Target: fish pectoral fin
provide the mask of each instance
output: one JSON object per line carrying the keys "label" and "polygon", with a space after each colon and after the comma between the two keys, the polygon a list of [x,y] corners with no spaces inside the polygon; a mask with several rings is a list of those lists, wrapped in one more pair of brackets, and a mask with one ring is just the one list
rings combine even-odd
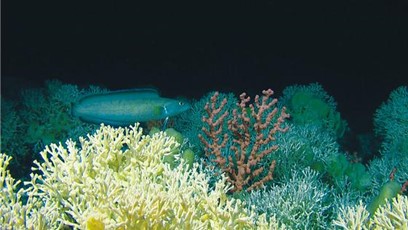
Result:
{"label": "fish pectoral fin", "polygon": [[166,117],[163,122],[162,131],[165,131],[167,127],[167,122],[168,124],[169,117]]}
{"label": "fish pectoral fin", "polygon": [[156,116],[160,116],[164,114],[165,114],[165,108],[161,106],[155,106],[152,111],[153,115]]}

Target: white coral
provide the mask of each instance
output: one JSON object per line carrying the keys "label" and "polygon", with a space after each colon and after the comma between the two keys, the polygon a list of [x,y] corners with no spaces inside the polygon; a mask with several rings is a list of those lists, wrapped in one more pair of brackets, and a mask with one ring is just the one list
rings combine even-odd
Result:
{"label": "white coral", "polygon": [[171,153],[173,149],[178,147],[178,143],[172,137],[168,137],[162,132],[149,136],[142,135],[142,130],[136,125],[129,128],[115,128],[103,126],[93,135],[88,135],[88,139],[80,138],[80,148],[72,140],[66,141],[67,146],[52,144],[40,153],[44,162],[34,162],[37,166],[30,182],[26,182],[29,208],[21,228],[35,228],[57,229],[65,226],[69,226],[75,229],[85,229],[91,225],[104,227],[108,229],[120,228],[126,229],[224,229],[260,227],[271,228],[276,220],[272,219],[266,220],[265,215],[255,220],[255,213],[245,208],[245,204],[238,200],[227,198],[226,193],[230,188],[227,184],[224,176],[216,183],[215,188],[209,188],[208,177],[199,170],[199,164],[195,164],[190,170],[183,163],[173,169],[167,164],[162,161],[163,156]]}

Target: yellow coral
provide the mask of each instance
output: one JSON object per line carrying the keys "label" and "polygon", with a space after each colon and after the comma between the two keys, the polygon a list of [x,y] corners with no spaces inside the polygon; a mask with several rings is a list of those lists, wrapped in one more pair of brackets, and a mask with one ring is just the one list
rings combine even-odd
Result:
{"label": "yellow coral", "polygon": [[37,166],[30,182],[25,183],[30,187],[25,191],[29,198],[27,205],[31,204],[30,214],[26,216],[26,222],[22,226],[38,229],[44,228],[53,229],[69,226],[75,229],[234,229],[254,228],[256,226],[267,229],[277,222],[273,219],[267,221],[265,216],[260,216],[256,221],[254,212],[245,208],[245,204],[238,200],[226,198],[226,192],[230,189],[224,176],[216,183],[214,188],[209,188],[208,179],[205,174],[200,171],[197,163],[190,167],[185,164],[181,164],[173,168],[162,160],[178,143],[171,137],[162,132],[149,136],[142,135],[142,129],[136,125],[129,128],[114,128],[102,125],[100,129],[86,139],[80,137],[80,148],[72,140],[66,141],[66,146],[53,144],[47,147],[41,154],[43,162],[35,162]]}
{"label": "yellow coral", "polygon": [[383,206],[380,207],[376,212],[374,216],[373,222],[373,226],[375,226],[375,229],[408,229],[408,196],[398,195],[394,199],[393,197],[392,202],[388,202]]}
{"label": "yellow coral", "polygon": [[6,155],[1,153],[0,156],[0,228],[10,229],[14,226],[20,226],[24,225],[24,220],[26,208],[22,203],[21,199],[23,192],[22,190],[17,191],[17,187],[21,181],[16,181],[11,177],[10,172],[6,169],[12,157]]}
{"label": "yellow coral", "polygon": [[403,195],[397,195],[397,197],[387,201],[385,205],[380,206],[373,216],[372,215],[370,219],[370,214],[360,200],[360,204],[353,207],[342,208],[340,214],[337,219],[333,221],[333,225],[345,229],[399,229],[403,230],[408,229],[408,197]]}
{"label": "yellow coral", "polygon": [[91,217],[87,220],[86,225],[86,229],[89,230],[104,230],[105,228],[105,227],[104,223],[100,220],[93,218],[95,217]]}

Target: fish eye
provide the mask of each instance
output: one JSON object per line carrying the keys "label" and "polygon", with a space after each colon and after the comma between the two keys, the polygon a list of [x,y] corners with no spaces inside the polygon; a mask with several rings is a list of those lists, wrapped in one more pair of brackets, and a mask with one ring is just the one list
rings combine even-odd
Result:
{"label": "fish eye", "polygon": [[179,100],[179,104],[180,106],[184,105],[184,102],[180,101]]}

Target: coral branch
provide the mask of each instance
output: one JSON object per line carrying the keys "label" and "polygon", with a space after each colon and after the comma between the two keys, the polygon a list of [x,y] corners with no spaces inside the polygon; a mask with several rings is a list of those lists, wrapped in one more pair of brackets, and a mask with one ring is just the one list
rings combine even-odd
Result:
{"label": "coral branch", "polygon": [[[265,157],[275,151],[279,147],[276,145],[267,146],[275,140],[275,134],[278,132],[286,132],[287,127],[282,128],[282,125],[289,116],[286,112],[286,107],[282,108],[279,116],[274,120],[278,112],[278,107],[276,109],[277,99],[271,98],[273,94],[272,89],[262,91],[262,98],[257,95],[254,100],[254,104],[250,104],[250,97],[243,93],[240,96],[240,101],[232,113],[232,118],[228,122],[228,130],[222,130],[222,125],[228,113],[224,112],[221,116],[218,115],[223,109],[226,103],[225,98],[217,109],[215,104],[218,98],[219,94],[215,93],[205,107],[207,113],[207,117],[203,117],[203,121],[209,125],[209,129],[203,128],[204,133],[211,141],[205,140],[203,136],[199,135],[200,139],[204,145],[207,156],[211,155],[215,155],[216,159],[212,160],[229,176],[228,181],[234,186],[232,192],[241,191],[245,186],[247,191],[260,187],[266,182],[272,180],[276,161],[271,162],[270,166],[266,175],[259,179],[264,171],[264,167],[259,166]],[[225,148],[229,137],[228,132],[232,137],[232,144],[230,148],[234,155],[229,157],[227,162],[221,151]],[[220,137],[224,134],[221,142]]]}
{"label": "coral branch", "polygon": [[218,108],[216,108],[216,104],[219,94],[217,91],[211,98],[209,103],[206,104],[204,108],[207,113],[207,118],[205,115],[201,120],[209,125],[209,129],[203,127],[202,130],[208,138],[212,139],[212,142],[205,140],[203,136],[199,133],[199,138],[204,145],[204,149],[206,153],[210,152],[214,154],[216,158],[214,161],[219,165],[226,165],[226,160],[222,157],[221,153],[221,149],[225,147],[228,140],[228,134],[224,133],[223,137],[220,138],[222,130],[222,125],[226,116],[228,115],[228,112],[226,111],[217,118],[218,114],[222,111],[227,102],[226,98],[223,99]]}

